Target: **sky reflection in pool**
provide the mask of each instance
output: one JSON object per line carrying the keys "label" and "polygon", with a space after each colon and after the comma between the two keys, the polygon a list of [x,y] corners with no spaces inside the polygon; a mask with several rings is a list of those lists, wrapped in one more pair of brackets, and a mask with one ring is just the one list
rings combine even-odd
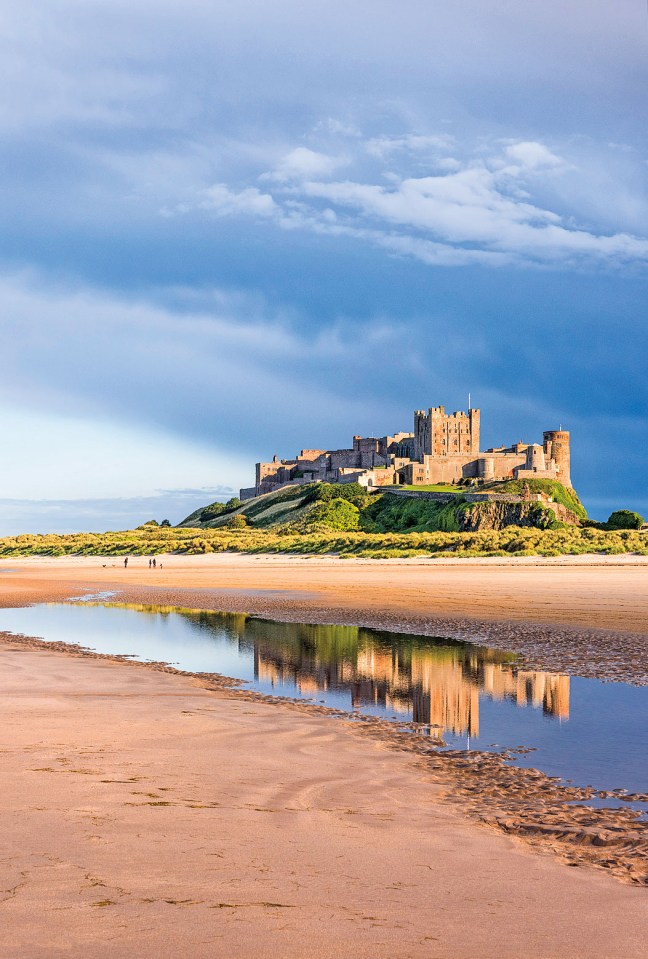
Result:
{"label": "sky reflection in pool", "polygon": [[275,622],[245,615],[86,602],[77,604],[48,604],[0,611],[0,630],[42,637],[48,641],[76,643],[102,653],[125,654],[139,659],[165,661],[187,671],[214,672],[244,680],[260,692],[313,700],[337,708],[423,724],[454,748],[498,749],[528,747],[534,752],[514,757],[517,765],[536,767],[549,774],[602,790],[623,788],[633,792],[648,792],[645,737],[648,721],[648,689],[521,668],[515,654],[453,641],[346,626],[321,626]]}

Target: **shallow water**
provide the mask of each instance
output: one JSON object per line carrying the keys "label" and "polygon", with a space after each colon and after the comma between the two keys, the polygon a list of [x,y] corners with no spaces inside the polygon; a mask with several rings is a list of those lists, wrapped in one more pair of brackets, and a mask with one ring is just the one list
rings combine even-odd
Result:
{"label": "shallow water", "polygon": [[523,749],[512,758],[516,765],[536,768],[577,785],[603,790],[624,789],[632,793],[648,793],[648,762],[646,758],[646,732],[648,728],[648,689],[522,668],[517,655],[467,643],[353,627],[280,623],[247,615],[123,605],[92,601],[75,604],[45,604],[19,609],[0,609],[0,629],[60,642],[75,643],[101,653],[121,654],[144,660],[164,661],[191,672],[214,672],[241,679],[260,692],[309,700],[339,709],[421,724],[421,730],[452,748],[488,750]]}

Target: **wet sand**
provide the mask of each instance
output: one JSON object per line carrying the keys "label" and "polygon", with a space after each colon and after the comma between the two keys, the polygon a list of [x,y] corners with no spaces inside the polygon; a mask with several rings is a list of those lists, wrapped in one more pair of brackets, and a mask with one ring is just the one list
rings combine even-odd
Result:
{"label": "wet sand", "polygon": [[3,733],[3,789],[0,794],[2,955],[16,959],[186,956],[190,959],[219,956],[300,959],[354,955],[360,959],[515,957],[643,957],[648,910],[646,889],[623,884],[593,869],[567,867],[513,839],[476,826],[443,800],[446,788],[414,763],[412,756],[363,735],[348,722],[294,706],[270,704],[241,694],[205,689],[197,678],[18,644],[1,646],[0,714]]}
{"label": "wet sand", "polygon": [[648,636],[648,557],[626,556],[595,556],[538,558],[364,560],[279,555],[211,554],[196,556],[162,556],[163,569],[149,570],[147,557],[131,557],[126,571],[119,557],[0,559],[0,569],[15,569],[20,575],[8,574],[11,582],[3,583],[3,592],[34,591],[41,588],[44,594],[66,593],[70,586],[89,585],[98,588],[114,588],[125,584],[185,589],[286,590],[307,594],[301,602],[316,608],[375,608],[384,613],[405,612],[414,616],[429,614],[478,620],[534,622],[641,632]]}
{"label": "wet sand", "polygon": [[132,557],[126,571],[120,559],[84,558],[0,560],[0,605],[20,605],[35,601],[59,600],[88,591],[115,590],[123,601],[251,613],[287,621],[354,624],[392,630],[473,640],[497,648],[520,652],[530,667],[575,673],[588,677],[648,684],[648,558],[632,556],[453,560],[368,560],[262,555],[214,554],[193,557],[161,556],[162,568],[148,569],[148,558]]}
{"label": "wet sand", "polygon": [[[243,690],[228,690],[216,679],[175,674],[173,670],[51,649],[31,640],[0,641],[3,789],[0,793],[0,955],[18,959],[37,957],[206,956],[357,957],[643,957],[648,910],[645,886],[630,885],[586,864],[620,861],[634,842],[634,879],[640,879],[646,851],[627,822],[624,836],[579,825],[566,853],[541,781],[503,782],[495,768],[474,771],[435,760],[415,738],[377,723],[352,723],[320,707],[272,702]],[[645,563],[527,567],[479,564],[457,567],[255,557],[167,558],[156,572],[138,558],[127,569],[98,560],[14,561],[1,564],[0,599],[6,606],[126,586],[119,598],[214,608],[213,600],[288,618],[373,616],[416,624],[446,621],[461,629],[528,630],[565,638],[582,634],[602,663],[620,637],[644,643]],[[486,793],[495,810],[490,821],[515,834],[520,818],[510,813],[512,798],[536,813],[540,848],[473,821]],[[581,628],[587,603],[599,610],[607,631]],[[549,588],[555,601],[532,607],[534,620],[523,620],[524,603]],[[506,606],[509,620],[496,619]]]}

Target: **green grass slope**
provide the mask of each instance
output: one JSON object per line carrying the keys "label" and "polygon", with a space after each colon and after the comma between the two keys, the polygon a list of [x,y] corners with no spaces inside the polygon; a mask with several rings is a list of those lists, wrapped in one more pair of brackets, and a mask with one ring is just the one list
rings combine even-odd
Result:
{"label": "green grass slope", "polygon": [[[179,524],[180,528],[212,529],[246,527],[296,533],[306,533],[322,530],[382,532],[458,532],[466,529],[468,513],[473,519],[480,511],[484,513],[483,522],[488,527],[489,504],[468,504],[462,495],[467,488],[441,486],[425,490],[454,494],[452,501],[447,503],[422,498],[397,496],[389,491],[369,493],[356,483],[344,484],[312,483],[292,486],[242,502],[232,501],[228,504],[215,503],[194,512]],[[586,519],[587,515],[575,492],[551,481],[533,480],[528,483],[532,493],[544,492],[573,511],[580,519]],[[540,528],[546,528],[554,523],[555,515],[540,504],[534,504],[520,525],[536,525]],[[514,480],[477,487],[479,491],[520,495],[525,484]],[[512,523],[516,514],[512,509]]]}
{"label": "green grass slope", "polygon": [[220,504],[216,503],[195,511],[178,525],[179,528],[213,529],[250,526],[259,529],[279,529],[305,532],[322,527],[344,531],[360,528],[360,512],[368,503],[371,497],[356,483],[338,484],[312,483],[303,485],[295,485],[245,501],[238,506],[226,509]]}
{"label": "green grass slope", "polygon": [[435,531],[458,532],[461,528],[461,514],[466,503],[459,495],[450,504],[421,498],[400,496],[387,492],[379,495],[362,511],[361,528],[370,532],[424,532]]}
{"label": "green grass slope", "polygon": [[224,504],[214,503],[195,511],[178,524],[178,528],[191,528],[216,529],[233,525],[232,521],[236,516],[243,517],[246,524],[261,528],[277,525],[292,517],[300,508],[304,499],[308,496],[309,486],[294,485],[284,489],[245,501],[229,509],[224,508]]}

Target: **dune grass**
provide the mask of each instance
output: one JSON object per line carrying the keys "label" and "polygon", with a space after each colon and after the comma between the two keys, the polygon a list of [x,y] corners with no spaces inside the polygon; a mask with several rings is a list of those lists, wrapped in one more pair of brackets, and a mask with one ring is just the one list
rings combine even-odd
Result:
{"label": "dune grass", "polygon": [[552,530],[510,526],[500,531],[375,533],[358,531],[342,532],[333,530],[298,533],[289,530],[239,529],[205,529],[145,527],[136,530],[95,533],[24,535],[0,539],[0,557],[38,556],[83,556],[114,557],[158,555],[164,553],[192,555],[226,551],[246,553],[334,554],[343,557],[355,556],[381,558],[420,556],[466,557],[497,556],[547,556],[593,554],[605,555],[631,553],[648,556],[648,535],[636,530],[608,530],[574,527]]}

